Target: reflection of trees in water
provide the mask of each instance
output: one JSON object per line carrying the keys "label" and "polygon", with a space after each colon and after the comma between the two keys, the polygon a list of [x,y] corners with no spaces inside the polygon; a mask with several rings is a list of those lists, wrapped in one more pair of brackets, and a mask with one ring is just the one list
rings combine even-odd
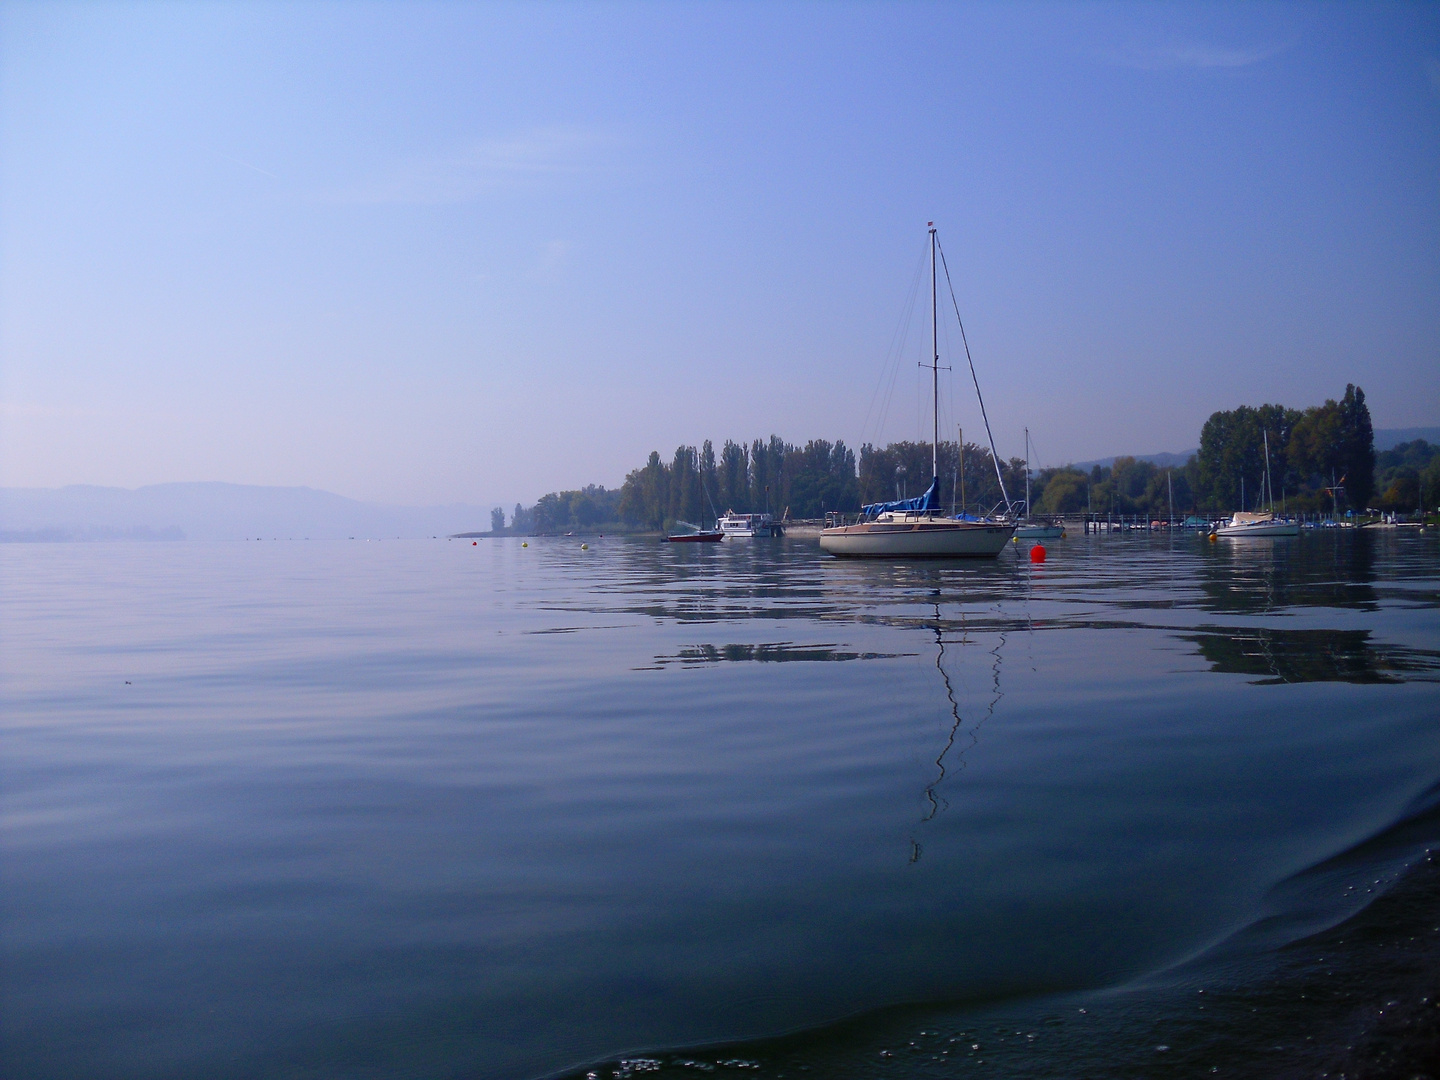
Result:
{"label": "reflection of trees in water", "polygon": [[1219,628],[1183,638],[1196,643],[1202,656],[1211,663],[1211,671],[1261,676],[1256,684],[1337,681],[1355,683],[1387,683],[1435,680],[1440,669],[1440,654],[1371,642],[1369,630],[1282,630],[1266,628]]}
{"label": "reflection of trees in water", "polygon": [[[947,740],[936,759],[937,776],[925,789],[925,797],[929,804],[929,810],[921,820],[921,824],[931,821],[950,804],[936,792],[948,775],[947,758],[953,754],[953,769],[965,768],[965,756],[978,742],[978,731],[993,715],[1003,695],[1000,683],[1003,649],[1008,634],[1004,629],[999,632],[991,656],[991,696],[985,711],[968,730],[963,730],[964,723],[952,680],[945,666],[946,647],[945,628],[938,603],[935,607],[935,624],[933,629],[937,649],[935,665],[943,683],[952,720]],[[910,863],[918,862],[923,853],[923,846],[912,835]],[[970,645],[962,611],[959,639],[951,640],[953,644]],[[964,744],[960,750],[954,750],[957,739]]]}
{"label": "reflection of trees in water", "polygon": [[1206,599],[1205,609],[1219,612],[1256,612],[1295,606],[1308,607],[1318,606],[1373,610],[1379,605],[1374,586],[1375,538],[1361,530],[1335,530],[1331,532],[1311,531],[1297,538],[1254,538],[1220,541],[1199,562],[1200,587]]}
{"label": "reflection of trees in water", "polygon": [[892,659],[905,654],[849,651],[838,649],[832,644],[799,645],[789,642],[763,643],[701,644],[681,648],[675,655],[662,655],[654,657],[654,666],[661,667],[673,664],[698,665],[734,662],[774,663],[779,662],[841,662],[857,660]]}

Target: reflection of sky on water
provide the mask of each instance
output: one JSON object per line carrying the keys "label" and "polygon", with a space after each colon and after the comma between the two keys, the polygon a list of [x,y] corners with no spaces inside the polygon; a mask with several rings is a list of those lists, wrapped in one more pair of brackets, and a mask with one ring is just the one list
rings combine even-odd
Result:
{"label": "reflection of sky on water", "polygon": [[1125,536],[1060,540],[1039,568],[1014,555],[977,563],[837,563],[798,539],[703,549],[610,538],[583,552],[573,543],[202,546],[99,546],[5,552],[7,769],[4,964],[6,1065],[63,1060],[73,1077],[157,1074],[224,1075],[378,1073],[394,1046],[429,1048],[418,1074],[463,1061],[476,1077],[542,1074],[638,1046],[669,1046],[793,1029],[882,1005],[1105,986],[1170,964],[1253,920],[1275,883],[1381,830],[1440,777],[1433,735],[1438,549],[1429,538],[1301,537],[1288,548],[1221,549],[1193,537]]}

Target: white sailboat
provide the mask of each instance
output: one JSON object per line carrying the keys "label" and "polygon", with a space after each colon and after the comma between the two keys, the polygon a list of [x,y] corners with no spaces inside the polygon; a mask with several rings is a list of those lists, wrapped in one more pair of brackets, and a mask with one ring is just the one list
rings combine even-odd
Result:
{"label": "white sailboat", "polygon": [[1264,434],[1266,470],[1264,481],[1269,503],[1269,510],[1261,512],[1235,512],[1228,523],[1217,526],[1213,531],[1214,536],[1227,538],[1299,536],[1299,522],[1278,518],[1273,511],[1273,491],[1270,480],[1270,460],[1268,450],[1268,430]]}
{"label": "white sailboat", "polygon": [[1036,522],[1032,520],[1029,457],[1030,441],[1027,427],[1025,431],[1025,471],[1026,481],[1025,514],[1024,520],[1016,527],[1015,534],[1016,539],[1054,539],[1064,537],[1065,531],[1062,525],[1051,522]]}
{"label": "white sailboat", "polygon": [[838,557],[918,558],[974,557],[996,557],[1015,533],[1015,523],[1007,519],[961,520],[945,515],[940,507],[938,480],[938,373],[939,367],[936,259],[937,247],[936,228],[929,222],[932,298],[932,397],[935,433],[932,443],[932,483],[924,494],[910,499],[864,506],[861,520],[852,524],[840,523],[838,517],[820,533],[820,545],[823,550]]}

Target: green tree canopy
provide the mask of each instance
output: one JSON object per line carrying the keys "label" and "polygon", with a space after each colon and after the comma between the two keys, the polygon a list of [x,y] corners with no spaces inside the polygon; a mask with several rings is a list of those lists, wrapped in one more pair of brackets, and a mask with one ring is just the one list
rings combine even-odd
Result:
{"label": "green tree canopy", "polygon": [[[1224,513],[1266,505],[1265,477],[1267,441],[1274,501],[1297,510],[1331,505],[1331,488],[1348,493],[1349,505],[1363,509],[1375,493],[1377,459],[1363,390],[1350,384],[1342,398],[1301,412],[1273,404],[1215,412],[1202,427],[1199,452],[1182,468],[1163,468],[1135,457],[1119,457],[1109,466],[1095,466],[1088,474],[1072,466],[1031,471],[1031,499],[1037,513],[1054,515],[1093,511],[1158,518],[1201,511]],[[644,465],[630,472],[618,491],[597,487],[548,494],[529,511],[517,504],[511,530],[570,531],[617,523],[649,530],[664,529],[680,519],[706,525],[726,510],[816,518],[829,511],[855,512],[864,504],[918,495],[929,485],[932,473],[931,445],[923,442],[894,442],[882,448],[866,443],[857,454],[840,441],[814,439],[798,447],[774,435],[748,443],[726,440],[717,455],[713,442],[678,446],[668,462],[653,450]],[[988,447],[942,441],[937,453],[940,505],[980,513],[1006,508],[994,460]],[[1433,505],[1440,497],[1440,456],[1423,442],[1405,451],[1404,461],[1382,456],[1381,502],[1388,508],[1407,509],[1412,498]],[[1025,461],[1014,457],[1000,467],[1009,498],[1018,510],[1025,492]]]}

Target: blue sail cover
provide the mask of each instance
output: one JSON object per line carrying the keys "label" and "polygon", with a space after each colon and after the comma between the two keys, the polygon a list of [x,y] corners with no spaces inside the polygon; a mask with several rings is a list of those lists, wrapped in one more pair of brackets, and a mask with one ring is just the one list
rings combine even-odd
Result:
{"label": "blue sail cover", "polygon": [[922,495],[904,500],[863,505],[862,510],[868,520],[888,511],[931,511],[939,509],[938,486],[938,477],[933,477],[931,485]]}

